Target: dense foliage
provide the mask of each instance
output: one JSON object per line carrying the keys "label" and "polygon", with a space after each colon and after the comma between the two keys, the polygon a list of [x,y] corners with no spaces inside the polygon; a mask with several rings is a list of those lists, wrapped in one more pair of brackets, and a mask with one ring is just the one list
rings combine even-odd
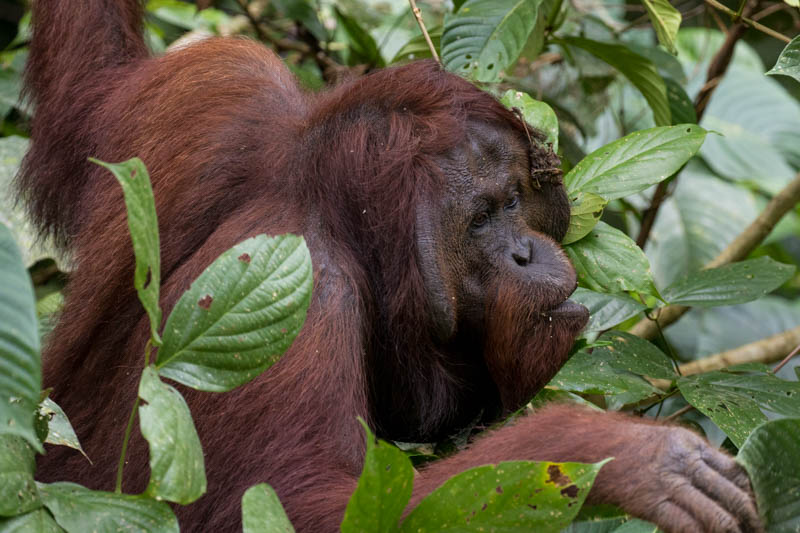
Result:
{"label": "dense foliage", "polygon": [[[790,358],[800,343],[800,101],[800,41],[799,18],[796,3],[745,2],[728,7],[713,0],[674,7],[665,0],[643,0],[639,3],[544,0],[419,2],[427,39],[405,1],[341,0],[219,1],[205,11],[179,0],[151,0],[147,29],[152,48],[160,52],[210,33],[247,34],[276,49],[309,89],[389,64],[436,54],[446,68],[472,79],[543,132],[562,157],[564,179],[572,204],[571,227],[563,243],[579,275],[580,287],[573,296],[593,314],[568,363],[528,408],[550,401],[571,401],[658,418],[681,419],[736,455],[749,472],[769,531],[797,531],[800,515],[800,358]],[[245,383],[269,367],[302,327],[311,288],[311,262],[301,237],[289,236],[249,239],[222,255],[192,285],[159,330],[159,249],[155,210],[145,168],[136,160],[108,166],[123,187],[137,264],[134,283],[152,324],[149,345],[143,346],[142,377],[124,443],[136,419],[150,447],[151,481],[144,495],[94,492],[70,483],[36,484],[34,456],[48,443],[81,448],[66,416],[41,390],[40,338],[50,330],[70,260],[35,238],[7,186],[26,147],[27,107],[17,99],[30,21],[22,17],[18,32],[8,32],[0,73],[0,112],[5,136],[0,143],[0,531],[178,530],[167,501],[187,505],[206,491],[202,449],[185,401],[162,377],[202,391],[224,392]],[[653,531],[653,525],[628,520],[613,509],[580,509],[587,491],[574,492],[570,487],[589,487],[601,465],[512,462],[476,468],[451,479],[398,524],[414,483],[412,461],[430,460],[464,444],[468,431],[445,442],[425,445],[376,441],[366,427],[367,451],[363,475],[346,511],[342,531],[439,531],[458,523],[458,531],[493,526],[508,531]],[[292,530],[273,490],[260,484],[244,494],[243,523],[247,532]],[[236,355],[221,330],[242,317],[229,311],[246,305],[276,306],[271,322],[236,323],[260,348]],[[125,453],[123,445],[116,487],[121,487]],[[150,361],[150,347],[159,346],[158,360]],[[279,266],[292,274],[273,277]]]}

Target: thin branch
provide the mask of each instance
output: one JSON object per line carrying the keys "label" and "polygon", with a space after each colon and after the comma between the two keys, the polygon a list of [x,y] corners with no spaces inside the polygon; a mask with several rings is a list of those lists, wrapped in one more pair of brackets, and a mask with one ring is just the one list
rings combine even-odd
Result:
{"label": "thin branch", "polygon": [[729,8],[720,3],[716,0],[703,0],[709,5],[741,21],[747,25],[778,40],[780,40],[786,43],[792,42],[790,38],[745,16],[737,17],[737,13]]}
{"label": "thin branch", "polygon": [[417,6],[415,0],[409,0],[412,12],[415,17],[433,57],[437,63],[442,64],[437,53],[434,45],[427,30],[422,17],[420,9]]}
{"label": "thin branch", "polygon": [[792,358],[800,352],[800,342],[798,345],[773,369],[773,373],[776,373],[782,369]]}
{"label": "thin branch", "polygon": [[[793,180],[776,195],[770,201],[765,208],[752,223],[740,234],[716,257],[704,266],[704,269],[719,267],[743,259],[761,243],[785,214],[800,202],[800,172]],[[655,320],[645,318],[639,321],[630,331],[637,336],[649,339],[655,337],[658,332],[659,325],[663,328],[673,323],[690,309],[688,307],[677,305],[669,305],[656,311]]]}
{"label": "thin branch", "polygon": [[694,409],[694,405],[687,405],[677,411],[666,417],[663,420],[667,422],[672,421],[689,412]]}
{"label": "thin branch", "polygon": [[765,8],[757,13],[752,15],[751,20],[758,21],[770,15],[780,11],[787,10],[792,10],[791,6],[781,1],[774,4]]}

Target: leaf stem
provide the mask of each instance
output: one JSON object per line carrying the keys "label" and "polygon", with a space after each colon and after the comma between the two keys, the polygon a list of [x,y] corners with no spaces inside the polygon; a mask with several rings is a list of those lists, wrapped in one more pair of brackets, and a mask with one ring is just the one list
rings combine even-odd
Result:
{"label": "leaf stem", "polygon": [[116,482],[115,493],[120,494],[122,491],[122,486],[123,472],[128,445],[132,430],[133,425],[137,414],[140,400],[137,393],[137,396],[132,409],[125,432],[122,448],[118,465]]}
{"label": "leaf stem", "polygon": [[[138,410],[140,399],[137,392],[137,396],[130,414],[125,432],[120,457],[118,464],[115,492],[119,494],[122,489],[122,483],[124,466],[127,452],[128,445],[132,431],[133,426]],[[145,355],[144,368],[149,367],[151,352],[154,342],[153,337],[148,339],[145,348]]]}
{"label": "leaf stem", "polygon": [[692,404],[685,406],[677,411],[663,419],[666,422],[672,421],[696,408]]}

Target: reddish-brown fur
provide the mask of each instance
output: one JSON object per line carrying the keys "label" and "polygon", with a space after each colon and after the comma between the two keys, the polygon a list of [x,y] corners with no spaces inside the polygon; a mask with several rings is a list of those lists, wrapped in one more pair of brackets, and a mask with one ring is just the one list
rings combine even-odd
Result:
{"label": "reddish-brown fur", "polygon": [[[228,394],[186,392],[206,454],[210,494],[179,513],[184,530],[221,532],[238,529],[241,495],[248,486],[266,481],[275,487],[298,531],[335,532],[361,469],[365,439],[355,417],[361,416],[383,434],[388,422],[376,419],[376,406],[390,395],[405,409],[396,415],[418,435],[437,436],[469,420],[482,405],[491,411],[498,406],[498,392],[485,376],[490,372],[508,403],[520,401],[514,382],[521,375],[539,388],[564,361],[543,356],[548,348],[515,322],[522,301],[504,286],[490,308],[498,318],[487,335],[486,361],[457,359],[460,347],[441,347],[432,339],[414,236],[416,205],[443,190],[436,157],[465,141],[468,121],[513,129],[526,138],[517,119],[491,97],[428,61],[382,71],[315,96],[303,92],[275,54],[251,41],[212,39],[158,58],[149,58],[141,38],[142,9],[136,0],[38,1],[34,13],[35,33],[28,66],[27,92],[36,105],[32,148],[24,163],[19,185],[40,225],[72,250],[77,268],[70,283],[63,317],[45,354],[45,383],[70,417],[93,464],[66,448],[53,447],[40,461],[41,479],[76,481],[98,489],[111,489],[126,419],[134,401],[149,329],[132,285],[133,259],[120,189],[108,172],[87,162],[89,156],[112,162],[140,156],[152,175],[162,242],[162,306],[167,312],[190,283],[219,254],[244,238],[261,233],[302,232],[310,245],[315,268],[314,293],[306,324],[287,354],[262,377]],[[592,460],[618,456],[601,474],[590,498],[619,503],[644,516],[653,499],[641,495],[641,475],[668,440],[653,437],[673,430],[615,415],[553,406],[479,440],[471,448],[424,470],[415,480],[414,503],[455,473],[472,466],[511,459]],[[132,441],[124,487],[127,492],[142,491],[148,478],[146,445],[138,433]],[[558,330],[552,343],[572,342]]]}

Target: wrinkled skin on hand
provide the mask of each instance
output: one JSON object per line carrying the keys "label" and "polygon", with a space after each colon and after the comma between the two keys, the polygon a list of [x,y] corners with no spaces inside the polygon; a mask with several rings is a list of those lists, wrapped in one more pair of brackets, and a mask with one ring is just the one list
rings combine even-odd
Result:
{"label": "wrinkled skin on hand", "polygon": [[[633,465],[630,457],[621,456],[606,465],[589,497],[590,501],[600,500],[617,504],[628,512],[656,524],[666,533],[696,532],[759,533],[764,531],[756,507],[747,473],[732,457],[711,447],[706,441],[690,431],[681,428],[650,425],[642,425],[639,430],[642,434],[631,445],[639,446],[638,458]],[[615,487],[605,487],[605,480],[612,474]]]}

